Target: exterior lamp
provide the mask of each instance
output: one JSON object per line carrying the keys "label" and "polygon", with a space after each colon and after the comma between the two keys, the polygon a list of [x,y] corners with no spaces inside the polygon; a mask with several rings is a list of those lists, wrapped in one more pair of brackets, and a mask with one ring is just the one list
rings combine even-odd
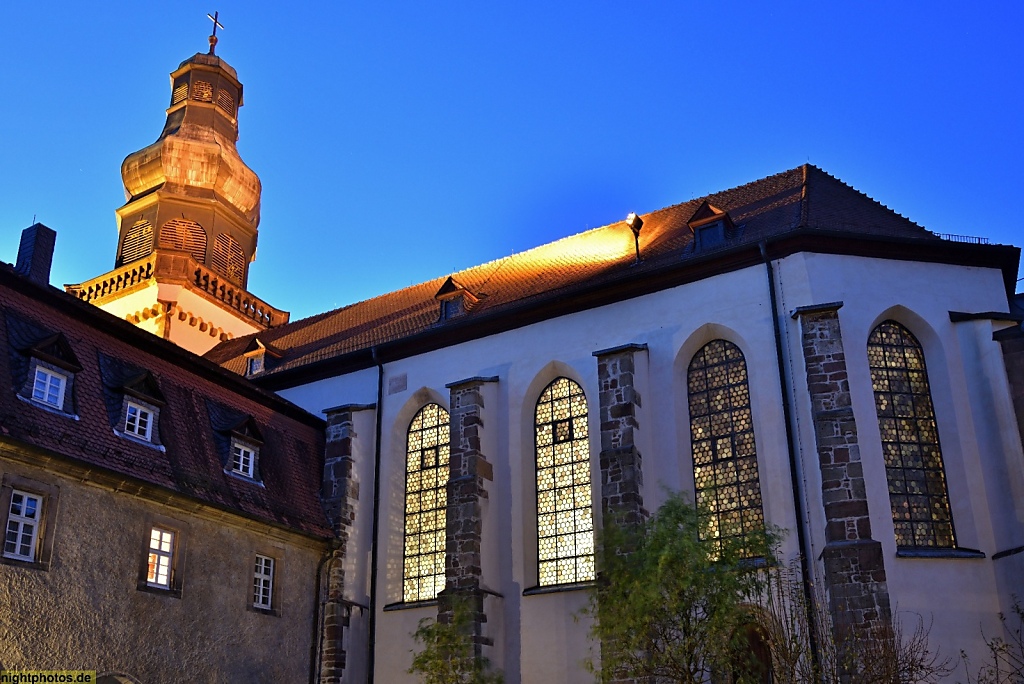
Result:
{"label": "exterior lamp", "polygon": [[634,236],[636,255],[636,263],[639,263],[640,259],[639,244],[639,237],[643,224],[643,220],[635,212],[631,212],[626,218],[625,222],[632,232]]}

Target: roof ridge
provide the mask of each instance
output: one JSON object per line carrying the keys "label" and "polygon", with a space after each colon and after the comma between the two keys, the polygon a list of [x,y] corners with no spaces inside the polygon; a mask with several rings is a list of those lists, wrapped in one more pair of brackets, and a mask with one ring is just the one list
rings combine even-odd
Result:
{"label": "roof ridge", "polygon": [[[856,193],[876,205],[909,223],[923,232],[932,235],[936,234],[905,215],[904,215],[859,189],[851,184],[821,168],[810,164],[805,164],[807,168],[812,169],[819,174],[832,181]],[[809,184],[810,178],[809,173],[805,182]]]}

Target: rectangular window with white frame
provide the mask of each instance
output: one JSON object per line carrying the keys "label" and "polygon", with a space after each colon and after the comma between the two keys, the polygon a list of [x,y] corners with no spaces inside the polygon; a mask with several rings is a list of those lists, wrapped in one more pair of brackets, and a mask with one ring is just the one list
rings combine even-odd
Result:
{"label": "rectangular window with white frame", "polygon": [[231,471],[249,478],[254,478],[256,470],[256,460],[258,456],[258,448],[247,444],[232,438],[231,445]]}
{"label": "rectangular window with white frame", "polygon": [[173,564],[175,532],[157,527],[151,527],[149,547],[147,584],[152,587],[167,589],[171,588]]}
{"label": "rectangular window with white frame", "polygon": [[37,365],[35,369],[32,392],[32,400],[36,402],[59,410],[63,410],[67,376]]}
{"label": "rectangular window with white frame", "polygon": [[147,441],[151,441],[154,413],[149,409],[131,401],[126,401],[124,433]]}
{"label": "rectangular window with white frame", "polygon": [[11,499],[6,528],[3,555],[8,558],[30,562],[35,561],[42,508],[42,497],[15,489],[11,495]]}
{"label": "rectangular window with white frame", "polygon": [[255,560],[255,565],[253,579],[253,607],[262,610],[271,610],[273,606],[273,586],[275,563],[273,558],[257,554]]}

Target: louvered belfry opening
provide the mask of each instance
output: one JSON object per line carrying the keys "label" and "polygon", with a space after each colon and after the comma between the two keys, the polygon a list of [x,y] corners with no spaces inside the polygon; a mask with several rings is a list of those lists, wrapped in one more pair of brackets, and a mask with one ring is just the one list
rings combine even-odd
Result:
{"label": "louvered belfry opening", "polygon": [[122,265],[130,263],[146,257],[153,251],[153,229],[151,223],[145,220],[140,220],[125,234],[122,244],[119,263]]}
{"label": "louvered belfry opening", "polygon": [[161,228],[159,238],[159,248],[187,251],[197,262],[205,264],[206,260],[207,236],[202,226],[196,222],[185,219],[172,219],[164,224]]}
{"label": "louvered belfry opening", "polygon": [[243,284],[245,272],[245,254],[237,240],[227,234],[221,234],[216,237],[214,244],[211,263],[213,269],[231,281],[237,284]]}

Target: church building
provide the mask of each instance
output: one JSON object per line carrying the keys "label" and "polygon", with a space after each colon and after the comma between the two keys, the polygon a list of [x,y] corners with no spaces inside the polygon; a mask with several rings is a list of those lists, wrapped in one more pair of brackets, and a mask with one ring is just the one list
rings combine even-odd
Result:
{"label": "church building", "polygon": [[[545,245],[297,321],[246,291],[259,225],[260,181],[235,150],[243,85],[213,49],[209,52],[184,61],[172,74],[167,122],[156,143],[126,157],[114,270],[66,290],[35,295],[77,320],[71,333],[17,297],[0,300],[10,352],[0,410],[38,425],[60,424],[71,439],[43,427],[0,430],[1,505],[7,526],[29,524],[11,496],[68,497],[78,489],[152,517],[153,531],[185,529],[197,572],[216,572],[206,557],[283,558],[274,580],[291,593],[274,624],[258,623],[253,645],[306,644],[304,678],[323,683],[408,682],[418,622],[444,613],[448,594],[471,600],[474,645],[510,683],[573,684],[594,681],[583,663],[601,659],[582,611],[600,574],[595,537],[610,515],[641,520],[679,490],[709,510],[715,535],[728,538],[769,524],[784,531],[779,555],[825,591],[833,618],[867,630],[921,615],[942,655],[985,657],[985,638],[1004,634],[1000,619],[1024,593],[1024,343],[1014,297],[1020,249],[970,237],[934,234],[815,166],[806,165],[665,208],[641,212]],[[0,586],[22,585],[45,594],[47,576],[18,564],[21,547],[38,563],[51,554],[45,525],[42,536],[4,550]],[[237,471],[235,445],[269,451],[266,471]],[[132,352],[98,336],[103,321],[82,312],[88,302],[122,320],[112,331]],[[132,407],[150,416],[159,439],[141,446]],[[203,579],[203,600],[233,629],[219,602],[234,605]],[[66,379],[66,398],[47,401],[46,374]],[[203,520],[163,525],[167,504]],[[80,483],[93,466],[107,474],[99,490]],[[108,554],[81,541],[74,562]],[[27,646],[0,664],[34,664]],[[59,532],[67,512],[42,504]],[[41,370],[43,399],[33,394]]]}

